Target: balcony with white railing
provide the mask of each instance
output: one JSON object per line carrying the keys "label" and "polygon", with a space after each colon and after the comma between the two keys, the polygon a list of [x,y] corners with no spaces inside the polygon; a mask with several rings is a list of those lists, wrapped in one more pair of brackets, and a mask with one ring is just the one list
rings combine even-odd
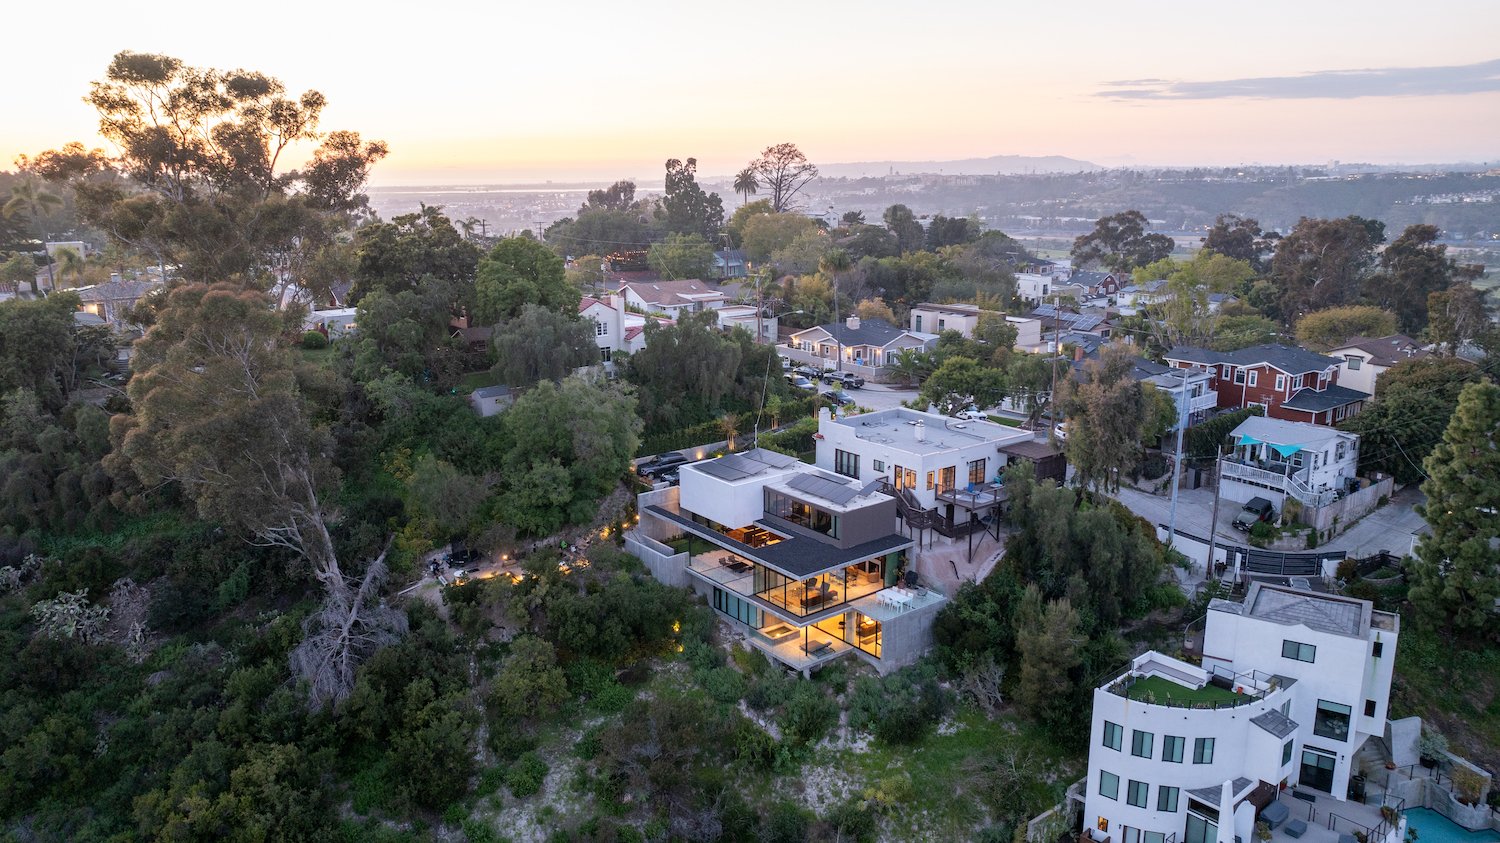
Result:
{"label": "balcony with white railing", "polygon": [[1266,468],[1233,459],[1224,459],[1222,466],[1223,476],[1245,481],[1287,494],[1299,500],[1306,507],[1318,507],[1328,505],[1338,498],[1334,491],[1315,491],[1308,487],[1304,481],[1291,472],[1297,470],[1285,464],[1269,464],[1275,468]]}
{"label": "balcony with white railing", "polygon": [[1218,403],[1217,393],[1213,390],[1205,390],[1202,394],[1193,397],[1189,399],[1189,412],[1195,412],[1217,407]]}

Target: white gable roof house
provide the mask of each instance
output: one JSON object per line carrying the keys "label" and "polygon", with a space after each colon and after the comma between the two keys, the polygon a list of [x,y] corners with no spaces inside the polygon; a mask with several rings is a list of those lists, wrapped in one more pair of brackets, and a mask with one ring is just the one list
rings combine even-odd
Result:
{"label": "white gable roof house", "polygon": [[879,367],[892,364],[897,354],[906,349],[926,350],[936,346],[937,334],[902,329],[881,318],[863,319],[857,316],[851,316],[841,323],[831,323],[792,333],[790,346],[818,357],[836,361],[841,355],[845,363],[860,366]]}
{"label": "white gable roof house", "polygon": [[672,317],[683,311],[697,311],[721,308],[729,299],[724,292],[702,280],[685,279],[672,281],[634,281],[623,283],[619,292],[627,304],[648,312],[660,312]]}

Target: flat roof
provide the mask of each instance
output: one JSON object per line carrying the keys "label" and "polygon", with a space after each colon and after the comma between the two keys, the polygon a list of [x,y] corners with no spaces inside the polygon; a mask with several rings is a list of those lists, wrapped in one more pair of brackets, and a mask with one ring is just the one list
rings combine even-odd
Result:
{"label": "flat roof", "polygon": [[648,505],[647,511],[671,521],[699,536],[747,558],[761,562],[792,577],[804,578],[914,546],[914,541],[898,534],[890,534],[850,548],[842,548],[800,535],[791,535],[783,528],[758,520],[757,524],[787,538],[773,544],[754,548],[698,523],[678,513],[657,505]]}
{"label": "flat roof", "polygon": [[1373,605],[1367,601],[1275,585],[1256,581],[1251,586],[1238,614],[1288,626],[1299,625],[1315,630],[1350,637],[1364,638],[1370,626]]}
{"label": "flat roof", "polygon": [[894,408],[845,417],[825,422],[851,428],[859,439],[889,446],[914,454],[934,454],[990,443],[1000,446],[1031,439],[1033,433],[987,421],[965,421],[940,415],[903,408]]}
{"label": "flat roof", "polygon": [[795,458],[762,448],[755,448],[744,452],[725,454],[713,459],[704,460],[684,465],[678,470],[692,470],[728,483],[736,483],[754,478],[762,478],[771,474],[791,471],[805,465]]}

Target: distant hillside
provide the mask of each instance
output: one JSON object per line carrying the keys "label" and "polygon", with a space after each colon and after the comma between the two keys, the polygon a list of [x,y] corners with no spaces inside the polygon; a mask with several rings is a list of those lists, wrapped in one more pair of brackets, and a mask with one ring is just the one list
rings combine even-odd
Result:
{"label": "distant hillside", "polygon": [[820,175],[835,178],[841,177],[882,176],[894,172],[900,174],[925,173],[941,173],[947,175],[1021,175],[1033,173],[1071,173],[1104,169],[1090,162],[1059,156],[1038,156],[999,155],[989,157],[942,161],[885,161],[819,164]]}

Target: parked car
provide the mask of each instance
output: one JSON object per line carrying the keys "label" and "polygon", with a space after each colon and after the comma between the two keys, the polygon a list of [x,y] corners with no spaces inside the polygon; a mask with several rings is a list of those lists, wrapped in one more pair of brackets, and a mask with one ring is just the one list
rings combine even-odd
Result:
{"label": "parked car", "polygon": [[822,379],[826,384],[839,386],[845,389],[857,389],[862,388],[866,379],[853,373],[836,371],[831,371],[823,374]]}
{"label": "parked car", "polygon": [[779,362],[784,373],[792,369],[792,365],[791,361],[789,358],[781,357]]}
{"label": "parked car", "polygon": [[816,368],[806,365],[794,367],[791,371],[791,375],[804,377],[810,379],[816,379],[820,377],[822,373],[821,369]]}
{"label": "parked car", "polygon": [[816,391],[818,387],[816,383],[804,376],[800,375],[795,375],[789,378],[791,385],[799,389],[810,391]]}
{"label": "parked car", "polygon": [[988,414],[971,405],[952,414],[955,418],[962,420],[988,421]]}
{"label": "parked car", "polygon": [[638,466],[637,471],[640,476],[646,478],[657,478],[663,473],[669,470],[674,470],[678,467],[689,462],[689,458],[681,452],[672,451],[664,453],[656,456]]}
{"label": "parked car", "polygon": [[853,405],[857,402],[849,394],[839,389],[834,389],[821,392],[820,396],[839,406],[848,406]]}
{"label": "parked car", "polygon": [[1252,497],[1236,515],[1233,521],[1233,527],[1237,530],[1248,533],[1257,522],[1270,521],[1276,516],[1273,505],[1269,500],[1259,497]]}
{"label": "parked car", "polygon": [[656,482],[666,483],[670,486],[677,486],[680,480],[679,467],[672,467],[661,472],[655,478]]}
{"label": "parked car", "polygon": [[1066,441],[1068,437],[1067,421],[1055,423],[1053,430],[1056,438],[1061,441]]}

